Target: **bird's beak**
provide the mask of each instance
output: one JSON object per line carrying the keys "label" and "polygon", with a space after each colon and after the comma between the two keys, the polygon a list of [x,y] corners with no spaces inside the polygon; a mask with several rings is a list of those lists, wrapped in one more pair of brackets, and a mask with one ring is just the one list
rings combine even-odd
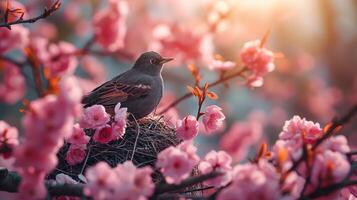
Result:
{"label": "bird's beak", "polygon": [[163,64],[171,61],[175,59],[172,58],[162,58],[160,62],[160,64]]}

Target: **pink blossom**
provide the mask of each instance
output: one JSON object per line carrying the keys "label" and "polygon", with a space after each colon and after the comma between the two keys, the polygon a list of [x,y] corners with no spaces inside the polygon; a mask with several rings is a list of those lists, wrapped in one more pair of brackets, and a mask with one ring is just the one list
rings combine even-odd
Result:
{"label": "pink blossom", "polygon": [[70,165],[75,165],[80,163],[85,159],[86,155],[86,145],[79,145],[71,144],[66,154],[66,159],[65,157],[66,162]]}
{"label": "pink blossom", "polygon": [[17,198],[20,199],[26,199],[31,200],[44,199],[47,193],[47,190],[43,182],[46,174],[42,172],[34,171],[30,171],[28,172],[22,173],[22,176],[21,183],[18,189],[19,194]]}
{"label": "pink blossom", "polygon": [[297,174],[296,172],[291,172],[285,179],[281,190],[284,191],[288,192],[290,197],[291,196],[293,199],[297,199],[300,197],[303,187],[304,187],[305,179]]}
{"label": "pink blossom", "polygon": [[[75,118],[72,106],[68,102],[63,100],[62,90],[60,88],[58,96],[50,95],[34,100],[28,105],[22,122],[25,132],[25,141],[15,149],[14,156],[16,160],[14,165],[22,178],[19,191],[21,197],[23,194],[26,198],[31,198],[31,195],[35,195],[34,199],[41,199],[45,198],[46,190],[43,184],[46,175],[54,169],[58,162],[56,154],[57,152],[63,144],[63,140],[71,135]],[[71,103],[76,104],[80,99],[74,99]],[[39,151],[39,146],[42,149]],[[61,82],[60,85],[65,83]]]}
{"label": "pink blossom", "polygon": [[65,75],[72,75],[74,72],[76,68],[78,63],[77,59],[74,55],[76,48],[70,43],[63,41],[62,41],[57,44],[50,44],[48,47],[48,51],[49,55],[48,59],[44,60],[44,63],[50,77],[59,77]]}
{"label": "pink blossom", "polygon": [[78,79],[74,76],[66,76],[61,78],[58,85],[59,93],[59,101],[69,109],[71,113],[74,117],[78,117],[81,115],[82,111],[82,106],[81,101],[83,94],[83,92],[79,85]]}
{"label": "pink blossom", "polygon": [[[303,142],[310,144],[314,143],[316,140],[322,136],[322,131],[319,124],[318,123],[314,123],[311,121],[307,121],[304,117],[303,119],[298,116],[294,116],[293,118],[285,122],[283,129],[283,130],[279,135],[279,139],[286,140],[293,140],[297,143],[300,144]],[[300,138],[304,138],[304,142],[302,139]]]}
{"label": "pink blossom", "polygon": [[246,85],[251,88],[260,87],[263,85],[264,81],[262,77],[261,76],[257,76],[253,75],[254,76],[249,76],[246,81]]}
{"label": "pink blossom", "polygon": [[27,46],[27,45],[29,41],[29,30],[23,26],[21,25],[15,25],[17,26],[12,26],[10,30],[6,28],[1,28],[0,31],[0,39],[1,37],[0,46],[0,54],[10,51],[14,49],[22,49]]}
{"label": "pink blossom", "polygon": [[334,136],[327,139],[319,146],[318,150],[323,151],[329,150],[342,153],[346,153],[350,152],[350,148],[348,145],[347,138],[343,135],[336,135],[338,136]]}
{"label": "pink blossom", "polygon": [[121,107],[121,103],[119,103],[115,106],[114,111],[115,114],[114,119],[116,121],[126,121],[127,115],[127,108],[125,107]]}
{"label": "pink blossom", "polygon": [[91,137],[87,136],[82,128],[80,128],[79,124],[75,124],[73,127],[73,132],[71,136],[67,141],[68,143],[76,145],[85,145],[89,142],[90,138]]}
{"label": "pink blossom", "polygon": [[[71,133],[71,123],[73,123],[73,118],[68,116],[68,112],[61,102],[60,102],[56,96],[52,95],[48,95],[44,97],[31,102],[30,106],[30,112],[27,112],[23,120],[23,125],[25,129],[26,133],[29,137],[37,138],[41,137],[42,141],[47,141],[43,144],[39,143],[39,144],[43,149],[47,147],[52,148],[58,144],[58,140],[63,138],[64,134]],[[59,112],[58,108],[61,108],[61,111]]]}
{"label": "pink blossom", "polygon": [[16,127],[13,127],[8,124],[4,121],[1,120],[0,123],[0,149],[2,149],[2,151],[0,153],[5,158],[9,158],[12,154],[13,148],[17,146],[19,144],[18,137],[18,131]]}
{"label": "pink blossom", "polygon": [[194,166],[198,163],[199,159],[195,153],[196,149],[193,147],[191,142],[185,142],[176,147],[172,146],[166,149],[159,153],[158,158],[156,165],[164,175],[167,182],[169,183],[173,183],[177,184],[181,182],[181,181],[189,176]]}
{"label": "pink blossom", "polygon": [[232,160],[232,159],[226,152],[222,151],[210,151],[205,157],[203,161],[201,161],[198,167],[199,170],[204,174],[210,173],[211,172],[215,170],[220,171],[226,173],[223,175],[207,181],[204,183],[207,185],[212,185],[218,187],[224,186],[230,182],[231,180],[231,176],[230,172],[232,168],[231,166]]}
{"label": "pink blossom", "polygon": [[106,125],[110,120],[110,115],[106,113],[104,106],[100,105],[93,105],[93,106],[86,108],[85,108],[81,119],[80,124],[82,128],[97,128]]}
{"label": "pink blossom", "polygon": [[260,40],[256,40],[254,41],[250,41],[244,44],[244,45],[240,53],[240,57],[242,62],[246,67],[252,71],[255,76],[262,76],[269,72],[273,71],[275,67],[274,63],[274,53],[268,50],[263,47],[261,47],[261,42]]}
{"label": "pink blossom", "polygon": [[123,47],[124,43],[124,39],[126,34],[126,26],[125,22],[128,11],[128,6],[126,1],[122,0],[110,0],[107,8],[100,10],[94,15],[93,22],[94,29],[95,39],[101,46],[109,51],[114,51],[119,49]]}
{"label": "pink blossom", "polygon": [[282,197],[280,193],[279,186],[279,178],[272,165],[265,161],[262,161],[257,164],[251,164],[237,165],[233,170],[233,182],[225,189],[220,193],[217,198],[218,200],[237,199],[238,196],[240,200],[259,200],[257,199],[266,200],[272,200],[279,199]]}
{"label": "pink blossom", "polygon": [[15,167],[17,167],[25,172],[30,169],[38,171],[42,171],[46,172],[50,171],[56,166],[58,161],[57,162],[56,152],[49,152],[41,150],[41,151],[38,150],[38,146],[37,144],[25,143],[16,148],[15,153],[14,155],[16,159],[15,163]]}
{"label": "pink blossom", "polygon": [[224,123],[225,115],[220,111],[223,110],[219,107],[215,105],[211,105],[206,107],[204,115],[202,117],[202,121],[207,132],[210,133],[219,130],[223,125],[223,121]]}
{"label": "pink blossom", "polygon": [[[72,132],[73,125],[74,121],[74,117],[72,114],[73,111],[69,108],[61,101],[56,96],[52,95],[48,95],[44,97],[31,102],[29,106],[29,110],[23,119],[23,125],[26,132],[26,138],[41,138],[41,140],[36,140],[32,139],[31,143],[41,146],[43,151],[53,152],[53,150],[58,148],[63,144],[63,139],[69,137]],[[61,111],[59,112],[58,108],[61,108]]]}
{"label": "pink blossom", "polygon": [[115,193],[118,199],[118,200],[135,199],[145,199],[153,194],[154,188],[154,184],[151,177],[153,170],[148,166],[140,168],[136,168],[131,161],[127,161],[120,165],[119,165],[114,169],[120,183],[120,185],[116,188]]}
{"label": "pink blossom", "polygon": [[220,142],[220,146],[227,152],[236,160],[238,161],[244,158],[245,157],[250,146],[257,143],[260,138],[261,138],[262,134],[262,129],[261,124],[256,123],[252,122],[240,122],[233,124],[233,125],[228,132],[223,137]]}
{"label": "pink blossom", "polygon": [[[212,44],[212,37],[205,33],[198,33],[188,29],[175,25],[171,25],[161,24],[154,27],[153,31],[154,37],[152,42],[149,47],[154,50],[168,56],[174,56],[177,63],[185,63],[196,60],[201,60],[205,62],[211,61],[211,56],[213,51]],[[157,28],[161,29],[161,31],[157,31]],[[164,29],[166,33],[162,34]],[[154,34],[158,32],[161,34]]]}
{"label": "pink blossom", "polygon": [[176,133],[178,137],[185,140],[189,140],[195,137],[198,133],[199,128],[199,124],[195,117],[191,115],[189,115],[182,120],[178,120],[176,123]]}
{"label": "pink blossom", "polygon": [[194,163],[198,163],[200,160],[196,153],[197,151],[197,147],[195,146],[194,145],[192,140],[188,140],[190,141],[185,141],[178,145],[177,148],[184,152],[188,155],[188,159],[192,162]]}
{"label": "pink blossom", "polygon": [[115,111],[114,121],[112,124],[113,135],[114,139],[118,139],[123,137],[125,133],[126,129],[127,113],[127,108],[120,108],[121,104],[119,103],[115,106],[114,113]]}
{"label": "pink blossom", "polygon": [[55,40],[53,39],[57,38],[58,32],[56,25],[47,21],[38,21],[33,25],[34,27],[31,31],[31,41],[34,37],[33,36],[37,37],[41,37],[46,38],[51,40]]}
{"label": "pink blossom", "polygon": [[93,141],[100,143],[105,144],[109,143],[111,141],[116,140],[119,136],[115,134],[112,127],[108,125],[104,125],[106,126],[101,127],[97,129],[96,129],[95,133],[93,137]]}
{"label": "pink blossom", "polygon": [[338,152],[334,152],[330,150],[327,150],[317,155],[313,164],[311,174],[311,183],[315,186],[325,186],[329,184],[336,183],[341,181],[346,177],[350,170],[350,165],[345,155],[342,154]]}
{"label": "pink blossom", "polygon": [[211,61],[210,65],[208,65],[208,68],[211,70],[228,70],[234,68],[236,65],[237,64],[231,61],[224,61],[220,59],[215,59]]}
{"label": "pink blossom", "polygon": [[111,169],[111,168],[107,163],[103,162],[98,162],[95,166],[91,167],[88,168],[85,174],[88,181],[88,182],[85,186],[85,187],[84,191],[86,195],[90,195],[94,200],[109,199],[115,199],[113,195],[114,195],[114,192],[118,185],[118,180],[115,171]]}
{"label": "pink blossom", "polygon": [[[11,104],[13,104],[22,99],[26,91],[25,92],[26,86],[25,79],[22,74],[18,67],[14,65],[11,63],[4,61],[0,61],[0,74],[2,75],[0,79],[0,101]],[[0,44],[1,46],[1,42],[0,40]]]}

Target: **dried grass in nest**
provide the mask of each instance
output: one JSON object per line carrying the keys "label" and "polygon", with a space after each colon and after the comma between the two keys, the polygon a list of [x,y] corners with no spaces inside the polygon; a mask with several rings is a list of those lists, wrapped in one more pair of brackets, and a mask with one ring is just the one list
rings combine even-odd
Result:
{"label": "dried grass in nest", "polygon": [[[66,153],[70,145],[65,144],[58,153],[59,163],[55,170],[49,175],[48,179],[54,179],[57,174],[62,173],[66,174],[79,181],[78,175],[85,172],[86,168],[92,166],[101,161],[104,161],[113,167],[130,159],[137,167],[148,166],[154,166],[155,164],[158,153],[170,146],[177,146],[181,141],[176,137],[175,130],[167,125],[163,120],[149,118],[145,118],[136,122],[134,121],[128,123],[124,137],[124,138],[105,144],[96,143],[91,140],[87,148],[87,160],[77,165],[71,166],[65,161]],[[162,180],[162,176],[157,172],[153,176],[155,182],[158,182]],[[86,130],[87,135],[92,136],[95,132],[92,130]]]}

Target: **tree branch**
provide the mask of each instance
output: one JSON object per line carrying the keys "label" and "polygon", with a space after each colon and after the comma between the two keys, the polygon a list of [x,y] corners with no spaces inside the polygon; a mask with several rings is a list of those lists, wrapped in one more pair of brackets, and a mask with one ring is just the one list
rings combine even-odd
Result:
{"label": "tree branch", "polygon": [[10,22],[7,22],[8,9],[7,7],[7,11],[5,15],[5,22],[1,24],[0,23],[0,27],[5,27],[11,30],[11,26],[16,24],[33,23],[41,19],[45,18],[49,16],[54,12],[59,9],[61,5],[61,1],[59,0],[57,0],[57,1],[53,3],[49,9],[45,8],[42,14],[36,17],[24,20],[23,17],[23,15],[18,19],[14,21]]}
{"label": "tree branch", "polygon": [[[236,72],[226,76],[222,77],[215,81],[209,84],[208,83],[208,88],[210,88],[218,85],[224,83],[229,80],[239,76],[242,76],[245,71],[247,70],[246,67],[243,67],[243,68]],[[184,95],[168,105],[166,108],[159,112],[159,115],[163,114],[169,110],[170,108],[174,107],[184,100],[192,96],[193,94],[190,92],[189,92],[185,94]]]}
{"label": "tree branch", "polygon": [[179,184],[178,185],[174,184],[168,184],[158,185],[155,189],[154,195],[150,198],[153,199],[154,199],[158,197],[158,195],[166,193],[175,191],[180,190],[198,183],[200,183],[207,180],[215,178],[215,177],[223,175],[223,173],[218,171],[213,171],[213,172],[194,177],[189,178],[183,181]]}
{"label": "tree branch", "polygon": [[[75,196],[82,197],[84,196],[83,189],[83,184],[54,184],[47,182],[46,184],[45,182],[48,192],[48,193],[51,197],[58,196]],[[17,192],[21,181],[21,177],[15,172],[9,172],[6,168],[2,168],[1,170],[0,168],[0,191],[12,192],[13,193]]]}

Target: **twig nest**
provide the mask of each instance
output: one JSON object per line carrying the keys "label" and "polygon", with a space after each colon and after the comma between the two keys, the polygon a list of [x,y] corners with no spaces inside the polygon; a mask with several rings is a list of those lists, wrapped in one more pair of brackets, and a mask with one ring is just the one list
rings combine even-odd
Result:
{"label": "twig nest", "polygon": [[[148,166],[154,166],[159,152],[170,146],[176,146],[182,141],[176,137],[175,129],[174,129],[167,125],[163,120],[150,118],[145,118],[136,122],[132,121],[128,122],[125,134],[123,138],[106,144],[95,143],[92,139],[87,146],[87,161],[86,159],[82,162],[76,165],[71,166],[64,160],[70,144],[65,144],[61,149],[58,154],[59,163],[55,170],[49,175],[48,179],[53,179],[58,174],[63,173],[68,175],[78,181],[79,180],[78,175],[85,172],[86,168],[92,166],[101,161],[103,161],[114,167],[130,159],[137,167]],[[94,130],[86,130],[86,134],[90,136],[94,135]],[[160,181],[161,177],[157,173],[154,177],[155,182]]]}

